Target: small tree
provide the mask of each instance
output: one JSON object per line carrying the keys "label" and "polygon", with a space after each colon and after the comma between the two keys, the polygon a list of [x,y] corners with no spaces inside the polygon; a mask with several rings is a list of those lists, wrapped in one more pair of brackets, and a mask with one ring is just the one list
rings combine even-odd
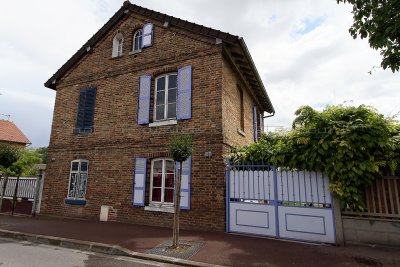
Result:
{"label": "small tree", "polygon": [[179,245],[179,226],[180,204],[181,181],[182,173],[182,163],[188,159],[194,152],[194,149],[192,137],[189,135],[178,135],[171,140],[170,145],[170,152],[175,162],[179,162],[179,171],[175,183],[175,191],[174,212],[173,235],[173,241],[172,248],[177,248]]}
{"label": "small tree", "polygon": [[38,149],[31,149],[25,148],[27,149],[21,150],[20,156],[18,160],[12,164],[13,175],[17,176],[16,185],[14,191],[12,205],[12,214],[14,214],[15,206],[16,202],[20,176],[38,176],[39,172],[35,165],[43,162],[43,161],[39,152]]}
{"label": "small tree", "polygon": [[6,144],[0,144],[0,170],[4,178],[3,181],[3,185],[1,189],[0,202],[0,210],[1,212],[3,199],[9,176],[14,174],[15,167],[15,163],[17,162],[20,157],[20,151],[14,146],[13,146]]}

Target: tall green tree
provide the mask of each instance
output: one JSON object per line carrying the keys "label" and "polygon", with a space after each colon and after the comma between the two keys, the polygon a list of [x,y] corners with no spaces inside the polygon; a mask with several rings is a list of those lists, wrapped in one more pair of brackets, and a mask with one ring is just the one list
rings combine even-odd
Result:
{"label": "tall green tree", "polygon": [[376,50],[380,49],[380,52],[383,58],[381,64],[384,69],[389,68],[394,72],[399,71],[400,63],[400,0],[337,0],[337,2],[349,3],[353,5],[353,17],[354,21],[349,31],[354,39],[358,37],[362,39],[367,38],[371,47]]}
{"label": "tall green tree", "polygon": [[173,138],[170,143],[170,152],[175,162],[179,162],[179,172],[176,178],[175,185],[174,210],[173,236],[172,248],[176,249],[179,245],[179,227],[180,205],[181,182],[182,172],[182,163],[187,160],[191,156],[192,156],[194,152],[194,148],[192,136],[188,135],[178,135]]}

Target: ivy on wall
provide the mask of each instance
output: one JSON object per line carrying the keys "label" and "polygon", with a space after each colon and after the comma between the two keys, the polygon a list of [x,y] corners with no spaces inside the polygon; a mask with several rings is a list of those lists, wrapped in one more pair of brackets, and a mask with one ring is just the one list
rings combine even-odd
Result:
{"label": "ivy on wall", "polygon": [[355,210],[365,210],[364,193],[364,188],[382,175],[400,173],[400,125],[392,118],[385,118],[374,109],[367,106],[354,107],[339,105],[326,107],[323,111],[319,112],[308,106],[300,107],[296,112],[291,131],[280,133],[271,133],[260,138],[259,142],[243,147],[234,148],[229,158],[234,161],[242,160],[255,162],[262,161],[292,169],[315,171],[321,171],[331,179],[330,189],[341,199],[342,206]]}

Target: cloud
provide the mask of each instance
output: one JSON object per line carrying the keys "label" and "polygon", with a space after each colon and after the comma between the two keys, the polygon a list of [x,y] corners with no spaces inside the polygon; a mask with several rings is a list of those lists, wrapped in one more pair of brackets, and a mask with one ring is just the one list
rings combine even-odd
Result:
{"label": "cloud", "polygon": [[[285,1],[193,0],[189,1],[175,0],[164,1],[158,0],[136,0],[131,2],[141,6],[233,34],[244,38],[274,106],[276,110],[276,116],[266,119],[265,125],[290,127],[296,109],[304,104],[320,108],[326,103],[336,104],[351,100],[355,105],[364,104],[375,106],[383,115],[393,114],[400,111],[399,74],[393,74],[388,70],[376,69],[371,76],[367,73],[374,65],[379,65],[381,60],[379,52],[371,49],[366,40],[354,40],[347,31],[352,22],[351,6],[330,1],[295,0]],[[53,74],[94,34],[100,29],[123,4],[123,0],[76,0],[64,1],[36,0],[4,1],[0,10],[0,94],[0,113],[12,114],[12,118],[31,140],[35,146],[48,144],[55,92],[44,87],[43,83]]]}

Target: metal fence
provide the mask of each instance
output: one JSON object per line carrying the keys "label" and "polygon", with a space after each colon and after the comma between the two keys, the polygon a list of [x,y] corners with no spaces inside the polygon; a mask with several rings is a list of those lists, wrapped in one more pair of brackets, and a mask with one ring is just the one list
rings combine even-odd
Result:
{"label": "metal fence", "polygon": [[365,212],[356,212],[348,210],[341,211],[343,215],[356,216],[371,217],[387,219],[395,219],[400,220],[400,194],[400,177],[394,176],[386,176],[378,179],[370,186],[365,189],[365,198],[367,209]]}
{"label": "metal fence", "polygon": [[236,163],[230,164],[230,197],[232,202],[249,202],[254,203],[267,204],[272,201],[277,201],[280,205],[289,206],[303,206],[325,208],[330,208],[332,203],[332,195],[328,188],[329,182],[329,178],[318,172],[290,170],[260,163],[255,163]]}
{"label": "metal fence", "polygon": [[[34,199],[36,183],[37,183],[37,178],[35,177],[20,177],[19,180],[18,184],[17,197],[20,198],[25,198],[32,201]],[[12,198],[14,195],[15,189],[17,182],[17,177],[9,177],[8,180],[6,188],[4,197],[7,198]],[[4,178],[1,178],[0,183],[0,195],[3,188],[3,186]]]}

